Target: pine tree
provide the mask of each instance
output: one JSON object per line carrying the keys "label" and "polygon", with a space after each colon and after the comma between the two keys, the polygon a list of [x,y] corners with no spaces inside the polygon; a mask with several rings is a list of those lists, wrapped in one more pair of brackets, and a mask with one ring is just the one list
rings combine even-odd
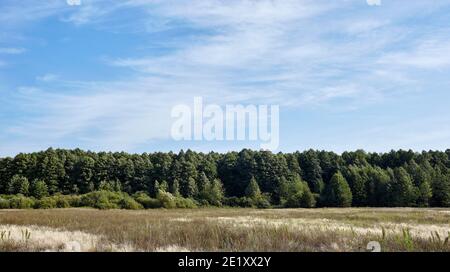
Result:
{"label": "pine tree", "polygon": [[[280,199],[280,203],[278,204],[284,205],[284,204],[291,194],[291,190],[290,192],[291,187],[290,184],[287,179],[284,176],[280,178],[280,180],[278,188],[278,192]],[[293,178],[299,175],[300,174],[296,174],[292,176],[294,177]]]}
{"label": "pine tree", "polygon": [[433,206],[440,207],[450,207],[450,176],[448,175],[443,174],[440,168],[436,167],[433,177],[432,182],[432,202]]}
{"label": "pine tree", "polygon": [[159,193],[160,189],[159,181],[157,180],[155,180],[153,184],[153,189],[151,193],[151,194],[153,197],[157,197],[158,193]]}
{"label": "pine tree", "polygon": [[255,178],[253,177],[252,177],[245,191],[245,195],[250,198],[253,199],[255,199],[261,196],[261,192],[258,184]]}
{"label": "pine tree", "polygon": [[406,170],[410,175],[413,181],[414,186],[416,187],[417,193],[417,205],[421,207],[425,207],[429,206],[432,195],[431,182],[431,177],[430,173],[426,171],[424,167],[419,166],[413,159],[406,166]]}
{"label": "pine tree", "polygon": [[345,178],[350,186],[352,193],[352,205],[360,207],[367,205],[367,182],[368,178],[365,172],[365,168],[361,168],[357,166],[352,165],[345,169],[344,174]]}
{"label": "pine tree", "polygon": [[368,180],[366,184],[367,198],[367,204],[373,207],[386,206],[388,202],[388,185],[390,181],[390,177],[387,172],[379,167],[367,167],[367,176]]}
{"label": "pine tree", "polygon": [[204,172],[203,171],[200,175],[200,176],[198,184],[198,188],[199,192],[201,192],[205,190],[210,181],[209,180]]}
{"label": "pine tree", "polygon": [[403,167],[394,168],[393,174],[389,188],[389,192],[392,205],[398,207],[403,207],[412,206],[416,203],[417,197],[417,188],[415,188],[411,178],[407,171]]}
{"label": "pine tree", "polygon": [[352,193],[349,186],[347,182],[340,172],[337,172],[332,178],[326,188],[324,193],[325,203],[327,205],[335,207],[350,207],[352,203]]}
{"label": "pine tree", "polygon": [[214,179],[213,182],[209,182],[206,186],[207,186],[204,191],[204,196],[206,201],[207,200],[209,204],[216,206],[220,206],[222,205],[222,201],[224,197],[224,192],[223,185],[219,179]]}
{"label": "pine tree", "polygon": [[212,183],[212,194],[213,198],[218,202],[216,203],[221,203],[224,197],[224,190],[223,183],[218,179],[214,179],[214,180]]}
{"label": "pine tree", "polygon": [[311,208],[315,207],[316,203],[316,202],[315,198],[306,182],[304,182],[304,188],[303,193],[300,199],[300,207],[307,208]]}
{"label": "pine tree", "polygon": [[194,178],[190,177],[188,180],[187,186],[185,190],[186,194],[184,197],[190,198],[194,198],[197,197],[198,193],[199,193],[198,190],[197,184]]}
{"label": "pine tree", "polygon": [[179,187],[180,187],[178,179],[174,179],[171,189],[172,196],[173,195],[177,197],[181,196],[180,195],[180,191]]}
{"label": "pine tree", "polygon": [[425,180],[420,183],[418,190],[418,205],[421,207],[428,207],[431,199],[432,197],[432,190],[431,186],[428,181]]}
{"label": "pine tree", "polygon": [[324,187],[324,183],[322,177],[322,169],[320,165],[320,161],[318,157],[317,152],[313,150],[308,150],[300,155],[299,160],[301,169],[302,169],[304,174],[303,178],[307,181],[310,188],[312,192],[317,193],[321,193]]}

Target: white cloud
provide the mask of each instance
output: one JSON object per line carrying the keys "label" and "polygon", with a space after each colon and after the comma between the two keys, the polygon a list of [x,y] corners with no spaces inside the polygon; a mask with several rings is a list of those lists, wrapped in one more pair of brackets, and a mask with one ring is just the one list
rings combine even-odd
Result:
{"label": "white cloud", "polygon": [[390,22],[386,20],[374,19],[364,19],[362,20],[351,20],[351,21],[347,23],[346,30],[349,34],[356,34],[367,33],[375,30],[379,28],[387,26]]}
{"label": "white cloud", "polygon": [[0,54],[8,54],[15,55],[24,53],[26,50],[23,48],[0,48]]}
{"label": "white cloud", "polygon": [[450,40],[444,39],[429,39],[431,40],[426,40],[419,43],[414,47],[408,50],[387,54],[380,59],[379,63],[396,66],[405,66],[426,69],[440,69],[446,67],[450,67]]}
{"label": "white cloud", "polygon": [[381,4],[381,0],[366,0],[367,4],[371,6],[380,6]]}
{"label": "white cloud", "polygon": [[45,82],[49,82],[57,80],[59,77],[58,75],[52,74],[44,74],[44,75],[36,77],[36,80]]}
{"label": "white cloud", "polygon": [[69,7],[64,1],[54,0],[42,1],[26,0],[21,1],[5,1],[5,3],[2,3],[2,11],[0,14],[0,23],[5,30],[9,28],[15,28],[23,25],[28,22],[32,22],[38,20],[52,16],[65,12]]}

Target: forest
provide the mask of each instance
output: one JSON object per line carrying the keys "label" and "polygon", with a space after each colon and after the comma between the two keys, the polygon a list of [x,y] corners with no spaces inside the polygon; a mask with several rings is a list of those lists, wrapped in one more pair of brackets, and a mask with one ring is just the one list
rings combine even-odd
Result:
{"label": "forest", "polygon": [[176,153],[150,153],[136,154],[55,149],[51,148],[45,151],[0,158],[0,208],[50,208],[81,207],[137,209],[146,208],[190,208],[204,206],[254,207],[260,208],[364,207],[450,207],[450,150],[417,152],[401,150],[384,153],[368,153],[362,150],[337,154],[333,152],[309,150],[301,152],[275,154],[268,151],[256,151],[245,149],[239,152],[217,153],[200,153],[189,150]]}

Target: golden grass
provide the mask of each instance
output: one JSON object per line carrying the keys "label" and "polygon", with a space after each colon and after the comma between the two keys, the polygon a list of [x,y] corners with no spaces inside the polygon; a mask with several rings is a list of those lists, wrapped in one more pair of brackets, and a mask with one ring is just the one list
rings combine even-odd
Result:
{"label": "golden grass", "polygon": [[[36,210],[0,210],[0,232],[15,229],[16,239],[0,239],[0,251],[44,251],[67,251],[74,250],[70,242],[80,242],[82,251],[365,251],[369,241],[379,241],[383,251],[450,251],[448,239],[450,230],[450,210],[446,209],[383,208],[315,209],[274,209],[270,210],[211,208],[209,209],[175,210],[146,210],[141,211],[78,209]],[[24,243],[21,233],[26,228],[31,234],[28,242]],[[90,243],[82,239],[84,234],[91,238]],[[53,241],[46,244],[41,241]]]}

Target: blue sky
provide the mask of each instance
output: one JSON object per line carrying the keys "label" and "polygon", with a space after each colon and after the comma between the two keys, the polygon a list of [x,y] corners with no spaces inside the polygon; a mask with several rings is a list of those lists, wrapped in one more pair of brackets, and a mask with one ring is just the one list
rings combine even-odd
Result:
{"label": "blue sky", "polygon": [[191,148],[200,151],[223,151],[260,147],[258,142],[175,142],[170,138],[171,108],[179,103],[192,104],[194,96],[203,96],[206,103],[225,104],[280,104],[280,151],[323,149],[339,152],[358,149],[381,152],[400,148],[417,150],[446,149],[450,140],[450,27],[448,23],[450,1],[356,0],[328,1],[310,0],[194,0],[190,1],[156,0],[81,0],[81,5],[69,6],[65,0],[1,0],[0,9],[0,156],[40,150],[50,147],[137,152],[167,151]]}

